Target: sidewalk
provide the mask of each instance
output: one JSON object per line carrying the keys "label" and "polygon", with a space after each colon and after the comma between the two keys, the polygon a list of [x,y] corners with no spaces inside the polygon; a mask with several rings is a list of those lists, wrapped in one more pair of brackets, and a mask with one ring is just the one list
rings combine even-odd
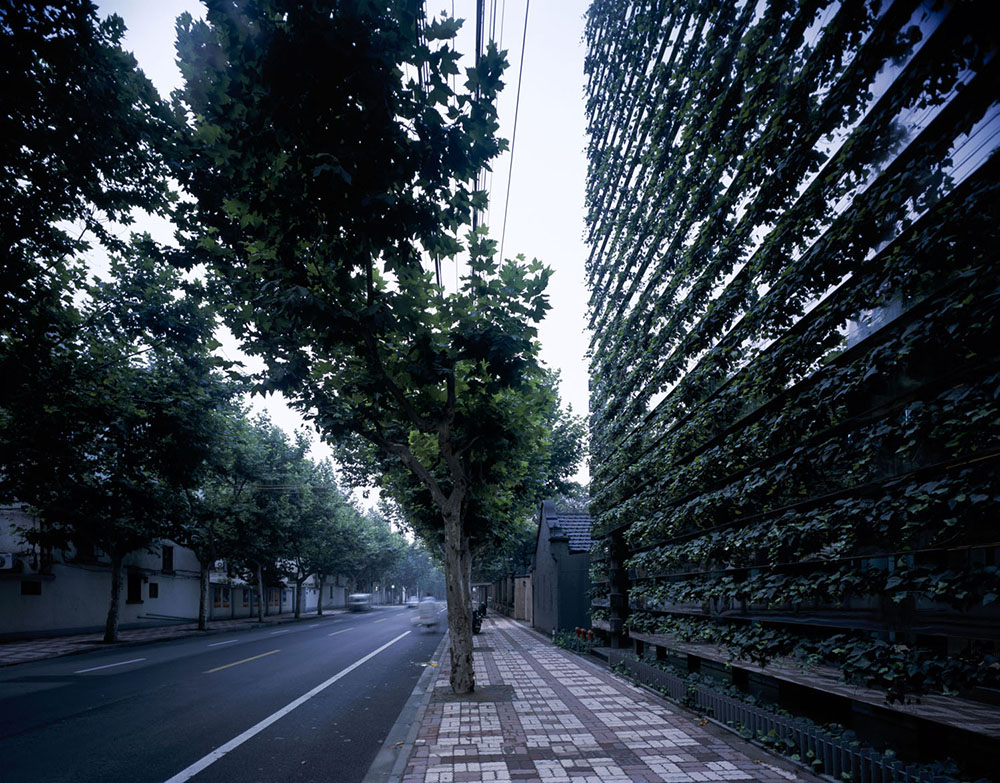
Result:
{"label": "sidewalk", "polygon": [[[98,649],[107,649],[111,646],[103,643],[103,631],[90,633],[55,636],[8,642],[0,642],[0,667],[13,665],[41,659],[75,654]],[[123,646],[207,634],[254,629],[292,622],[296,622],[293,612],[265,616],[262,624],[255,618],[244,618],[209,621],[207,632],[198,631],[197,622],[151,627],[119,630],[119,644]],[[302,613],[300,621],[321,619],[343,613],[344,609],[325,609],[321,618],[315,611]]]}
{"label": "sidewalk", "polygon": [[475,638],[474,655],[477,691],[469,696],[455,697],[448,683],[450,666],[446,649],[432,687],[428,687],[393,772],[382,779],[406,783],[461,783],[467,781],[542,783],[683,783],[698,781],[759,781],[765,783],[819,780],[786,761],[773,756],[718,727],[652,696],[573,654],[560,649],[514,621],[493,614],[484,623],[482,633]]}

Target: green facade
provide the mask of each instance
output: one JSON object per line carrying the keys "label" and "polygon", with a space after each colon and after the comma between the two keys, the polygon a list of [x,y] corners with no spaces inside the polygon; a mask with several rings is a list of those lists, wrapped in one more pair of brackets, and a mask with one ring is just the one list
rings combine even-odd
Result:
{"label": "green facade", "polygon": [[925,692],[986,699],[1000,687],[1000,482],[1000,262],[1000,176],[1000,71],[988,3],[660,2],[596,1],[588,14],[588,273],[592,338],[592,513],[595,519],[595,606],[619,643],[618,629],[646,639],[719,646],[736,660],[760,662],[789,658],[838,669],[846,681],[879,690],[893,703]]}

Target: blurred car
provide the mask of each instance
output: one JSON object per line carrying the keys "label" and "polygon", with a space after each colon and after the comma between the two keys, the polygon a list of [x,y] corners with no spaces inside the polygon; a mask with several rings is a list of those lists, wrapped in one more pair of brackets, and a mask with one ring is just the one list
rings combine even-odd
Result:
{"label": "blurred car", "polygon": [[413,596],[408,599],[405,604],[405,607],[409,609],[417,608],[419,604],[419,601],[417,597]]}
{"label": "blurred car", "polygon": [[432,630],[436,627],[439,620],[439,611],[437,603],[432,596],[427,596],[418,603],[416,613],[412,619],[413,626],[428,628]]}
{"label": "blurred car", "polygon": [[368,593],[355,593],[348,596],[348,609],[352,612],[363,612],[372,610],[372,595]]}

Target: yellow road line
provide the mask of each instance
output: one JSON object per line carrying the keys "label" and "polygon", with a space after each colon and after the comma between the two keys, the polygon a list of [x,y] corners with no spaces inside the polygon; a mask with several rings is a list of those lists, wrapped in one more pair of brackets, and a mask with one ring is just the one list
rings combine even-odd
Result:
{"label": "yellow road line", "polygon": [[330,633],[328,636],[332,636],[341,633],[354,629],[352,627]]}
{"label": "yellow road line", "polygon": [[280,651],[279,648],[271,651],[248,658],[228,664],[214,668],[203,673],[212,673],[234,666],[268,656]]}

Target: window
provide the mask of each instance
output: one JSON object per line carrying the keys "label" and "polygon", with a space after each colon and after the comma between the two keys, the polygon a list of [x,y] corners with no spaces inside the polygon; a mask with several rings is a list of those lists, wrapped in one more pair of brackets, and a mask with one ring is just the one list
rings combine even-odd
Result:
{"label": "window", "polygon": [[248,607],[249,605],[250,590],[247,588],[242,588],[242,607]]}
{"label": "window", "polygon": [[277,607],[279,604],[279,590],[275,588],[268,588],[268,598],[269,606]]}
{"label": "window", "polygon": [[154,583],[150,582],[148,588],[148,597],[151,599],[158,598],[158,583]]}
{"label": "window", "polygon": [[329,598],[332,599],[335,597],[334,594],[334,585],[330,585],[329,590]]}
{"label": "window", "polygon": [[22,596],[41,596],[41,581],[35,580],[22,580],[20,584],[21,588],[20,592]]}
{"label": "window", "polygon": [[213,604],[215,608],[229,608],[229,587],[213,586]]}
{"label": "window", "polygon": [[142,577],[137,573],[129,573],[127,576],[127,592],[126,603],[131,604],[142,603],[141,589],[142,581]]}
{"label": "window", "polygon": [[170,574],[174,573],[174,547],[165,545],[161,547],[162,557],[162,564],[161,569],[163,573]]}

